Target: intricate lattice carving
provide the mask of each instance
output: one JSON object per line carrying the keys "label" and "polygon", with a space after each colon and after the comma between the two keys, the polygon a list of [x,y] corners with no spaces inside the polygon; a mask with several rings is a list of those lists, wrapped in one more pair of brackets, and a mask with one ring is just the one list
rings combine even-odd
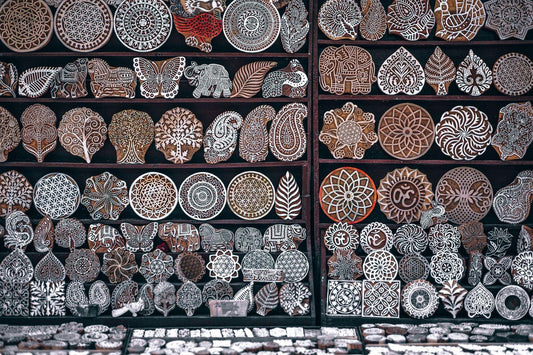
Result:
{"label": "intricate lattice carving", "polygon": [[174,274],[174,270],[173,265],[174,262],[172,256],[166,254],[158,248],[153,251],[142,255],[142,259],[139,271],[141,273],[148,283],[158,283],[162,281],[166,281],[168,278]]}
{"label": "intricate lattice carving", "polygon": [[483,316],[488,319],[490,318],[493,311],[495,307],[495,302],[494,297],[490,291],[480,282],[477,286],[470,290],[465,298],[464,303],[464,309],[468,312],[468,316],[472,318],[476,316]]}
{"label": "intricate lattice carving", "polygon": [[305,45],[310,26],[308,19],[308,13],[305,5],[302,0],[291,0],[287,6],[284,13],[281,18],[280,38],[284,49],[287,53],[295,53]]}
{"label": "intricate lattice carving", "polygon": [[403,93],[410,95],[417,95],[422,89],[425,82],[425,76],[423,68],[416,58],[407,50],[403,47],[401,47],[384,61],[379,70],[377,77],[378,85],[382,92],[388,95],[393,95]]}
{"label": "intricate lattice carving", "polygon": [[79,188],[75,180],[68,175],[61,173],[51,173],[44,176],[37,181],[34,190],[34,206],[43,216],[47,215],[54,219],[66,218],[73,214],[79,205],[80,201],[80,193]]}
{"label": "intricate lattice carving", "polygon": [[243,120],[242,116],[238,113],[234,111],[226,111],[217,116],[206,130],[203,140],[204,148],[204,157],[207,163],[214,164],[228,160],[233,153],[237,145],[238,130],[242,127]]}
{"label": "intricate lattice carving", "polygon": [[43,0],[7,0],[0,8],[0,39],[6,47],[16,52],[31,52],[42,48],[47,45],[51,38],[53,30],[53,16],[51,10]]}
{"label": "intricate lattice carving", "polygon": [[484,3],[487,19],[485,23],[485,27],[496,31],[500,39],[503,40],[510,38],[517,38],[523,40],[525,39],[528,32],[533,26],[533,2],[529,0],[490,0]]}
{"label": "intricate lattice carving", "polygon": [[527,251],[519,253],[514,259],[512,263],[511,268],[513,279],[517,284],[529,290],[533,289],[533,276],[530,271],[533,266],[533,251]]}
{"label": "intricate lattice carving", "polygon": [[155,172],[149,172],[138,177],[131,185],[129,194],[130,200],[130,204],[135,213],[141,217],[150,220],[160,220],[170,215],[175,208],[178,202],[177,189],[173,181],[167,176],[163,174]]}
{"label": "intricate lattice carving", "polygon": [[34,104],[27,108],[21,115],[22,131],[22,141],[24,149],[36,157],[38,162],[43,162],[45,156],[56,148],[58,133],[57,135],[56,122],[57,118],[53,110],[46,106],[39,104]]}
{"label": "intricate lattice carving", "polygon": [[127,186],[125,181],[120,179],[107,171],[102,174],[90,177],[86,181],[86,185],[81,200],[81,202],[87,209],[92,218],[96,220],[102,219],[117,220],[123,210],[127,207],[129,203]]}
{"label": "intricate lattice carving", "polygon": [[17,119],[6,109],[0,106],[0,162],[4,162],[7,160],[8,154],[17,147],[21,140],[21,134]]}
{"label": "intricate lattice carving", "polygon": [[428,244],[428,238],[427,234],[422,227],[415,224],[404,224],[399,227],[396,231],[394,238],[394,245],[399,254],[405,255],[408,254],[420,253],[424,252]]}
{"label": "intricate lattice carving", "polygon": [[98,49],[107,43],[110,38],[113,31],[113,15],[108,5],[102,0],[64,0],[58,7],[55,14],[54,22],[56,35],[63,44],[70,50],[81,52],[90,52]]}
{"label": "intricate lattice carving", "polygon": [[492,70],[494,83],[495,86],[501,93],[512,96],[517,96],[525,94],[533,88],[533,62],[527,56],[520,53],[511,52],[501,56],[495,63]]}
{"label": "intricate lattice carving", "polygon": [[373,281],[363,280],[363,302],[362,313],[363,317],[374,317],[399,318],[400,314],[400,281]]}
{"label": "intricate lattice carving", "polygon": [[137,76],[133,70],[125,67],[110,67],[107,62],[99,58],[94,58],[88,61],[87,66],[88,72],[91,79],[90,87],[95,98],[112,97],[134,98],[137,84]]}
{"label": "intricate lattice carving", "polygon": [[281,253],[277,258],[275,264],[275,269],[283,270],[284,281],[289,283],[294,282],[299,282],[303,280],[307,275],[309,271],[310,266],[307,257],[303,252],[296,250],[289,250]]}
{"label": "intricate lattice carving", "polygon": [[408,254],[402,257],[399,262],[399,270],[398,272],[401,279],[406,283],[415,280],[422,279],[426,280],[429,275],[430,269],[430,265],[427,259],[420,254],[416,253],[414,254]]}
{"label": "intricate lattice carving", "polygon": [[119,283],[132,278],[133,275],[139,270],[135,258],[135,254],[128,251],[123,248],[118,248],[110,252],[103,255],[102,271],[109,279],[110,283]]}
{"label": "intricate lattice carving", "polygon": [[100,261],[97,255],[89,249],[77,249],[70,253],[65,262],[66,273],[71,281],[89,282],[94,281],[100,272]]}
{"label": "intricate lattice carving", "polygon": [[507,271],[511,268],[512,258],[511,256],[506,256],[498,260],[495,259],[489,256],[485,256],[483,261],[485,267],[488,271],[483,278],[483,284],[488,285],[492,285],[498,281],[504,285],[508,285],[512,283],[512,279],[510,273]]}
{"label": "intricate lattice carving", "polygon": [[31,297],[30,312],[30,316],[65,316],[66,311],[65,302],[65,282],[49,282],[33,281],[30,284]]}
{"label": "intricate lattice carving", "polygon": [[410,103],[401,103],[390,108],[383,114],[380,120],[378,128],[379,141],[381,146],[388,154],[397,159],[408,160],[416,159],[424,155],[430,148],[433,143],[434,137],[434,124],[431,115],[423,107]]}
{"label": "intricate lattice carving", "polygon": [[393,254],[385,250],[378,250],[368,254],[364,260],[363,265],[363,272],[367,280],[376,281],[390,281],[394,280],[398,272],[398,263],[396,259]]}
{"label": "intricate lattice carving", "polygon": [[191,175],[184,180],[180,186],[178,194],[180,206],[186,215],[195,220],[203,221],[212,219],[221,213],[226,204],[226,189],[222,181],[216,175],[205,172],[200,172]]}
{"label": "intricate lattice carving", "polygon": [[363,38],[367,40],[375,41],[381,39],[385,34],[387,28],[386,13],[381,1],[377,0],[361,0],[361,5],[363,16],[359,27],[360,33]]}
{"label": "intricate lattice carving", "polygon": [[[499,290],[495,298],[495,306],[498,313],[507,320],[516,321],[523,318],[528,312],[530,308],[530,298],[527,292],[519,286],[514,285],[510,285]],[[511,297],[510,303],[514,299],[514,304],[508,307],[507,300]],[[517,299],[518,304],[515,304]]]}
{"label": "intricate lattice carving", "polygon": [[144,157],[154,138],[154,124],[152,118],[145,112],[134,110],[123,110],[113,115],[110,123],[108,129],[109,140],[116,149],[117,163],[122,164],[141,164],[145,163]]}
{"label": "intricate lattice carving", "polygon": [[200,149],[202,142],[202,137],[203,125],[190,110],[183,108],[178,107],[165,112],[155,126],[155,140],[156,148],[165,154],[165,158],[174,163],[184,163],[192,159],[194,153]]}
{"label": "intricate lattice carving", "polygon": [[228,186],[227,198],[230,209],[240,218],[251,220],[259,219],[267,215],[271,210],[274,204],[274,200],[275,192],[274,187],[270,179],[261,173],[252,171],[248,171],[239,174],[232,179]]}
{"label": "intricate lattice carving", "polygon": [[447,223],[442,224],[437,224],[431,227],[429,233],[428,232],[429,247],[434,254],[445,252],[457,253],[461,245],[461,235],[456,227]]}
{"label": "intricate lattice carving", "polygon": [[0,174],[0,216],[4,218],[11,214],[12,212],[17,211],[25,212],[31,207],[33,188],[24,175],[14,170],[11,170]]}
{"label": "intricate lattice carving", "polygon": [[433,315],[437,309],[439,304],[439,300],[435,286],[426,280],[415,280],[406,284],[403,288],[401,294],[401,304],[403,309],[410,317],[417,318],[427,318]]}
{"label": "intricate lattice carving", "polygon": [[223,28],[224,34],[229,43],[238,50],[249,53],[254,53],[263,51],[270,47],[277,39],[280,32],[281,22],[279,13],[273,3],[262,0],[236,0],[231,2],[225,11],[223,18]]}
{"label": "intricate lattice carving", "polygon": [[446,281],[451,280],[460,281],[464,275],[465,268],[463,259],[456,253],[447,251],[436,254],[431,257],[430,268],[430,273],[433,279],[439,284],[444,285]]}
{"label": "intricate lattice carving", "polygon": [[209,255],[209,262],[206,267],[209,272],[209,276],[215,278],[231,282],[232,279],[238,277],[239,271],[241,269],[241,265],[239,262],[239,256],[233,254],[232,250],[228,250],[224,251],[220,250],[213,255]]}
{"label": "intricate lattice carving", "polygon": [[330,278],[342,280],[354,280],[358,278],[363,275],[362,266],[362,259],[355,254],[354,250],[336,250],[333,255],[333,256],[329,258],[327,262],[329,268],[328,275]]}

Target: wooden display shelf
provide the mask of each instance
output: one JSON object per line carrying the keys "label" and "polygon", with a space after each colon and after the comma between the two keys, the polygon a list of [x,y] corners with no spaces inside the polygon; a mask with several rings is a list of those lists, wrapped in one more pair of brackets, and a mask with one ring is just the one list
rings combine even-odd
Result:
{"label": "wooden display shelf", "polygon": [[[45,51],[41,52],[37,51],[29,54],[41,57],[114,57],[145,57],[154,59],[181,56],[188,58],[203,58],[207,59],[214,58],[308,58],[311,53],[301,52],[296,53],[278,52],[270,53],[266,52],[256,53],[232,52],[217,52],[205,53],[198,51],[194,52],[186,51],[163,51],[149,52],[105,51],[88,52],[84,53],[78,52],[52,51]],[[19,58],[28,56],[28,53],[22,53],[3,51],[0,54],[0,58],[4,58],[15,57]]]}
{"label": "wooden display shelf", "polygon": [[468,161],[462,160],[455,160],[433,159],[435,160],[427,159],[404,160],[392,159],[333,159],[319,158],[319,164],[355,165],[362,164],[375,164],[398,165],[462,165],[460,166],[469,165],[473,166],[478,165],[484,166],[489,165],[496,165],[529,166],[533,166],[533,161],[529,160],[511,160],[507,161],[495,160],[482,160],[479,156],[477,159]]}
{"label": "wooden display shelf", "polygon": [[[170,315],[166,317],[159,313],[151,316],[123,316],[115,318],[109,315],[102,315],[92,318],[86,317],[83,318],[70,315],[64,316],[51,316],[31,317],[32,324],[44,325],[65,323],[74,321],[81,322],[85,325],[100,324],[104,324],[110,326],[123,325],[127,327],[145,328],[150,327],[155,327],[159,328],[166,327],[185,327],[192,328],[204,326],[212,327],[216,326],[235,327],[246,327],[265,326],[269,327],[278,326],[288,327],[295,326],[312,326],[316,325],[314,313],[308,316],[291,316],[282,314],[262,316],[234,317],[230,318],[218,317],[210,317],[209,314],[195,314],[191,317],[187,317],[184,311],[180,309],[180,315]],[[28,318],[24,317],[3,316],[1,322],[12,325],[28,325]]]}
{"label": "wooden display shelf", "polygon": [[[308,109],[308,116],[303,122],[307,137],[307,147],[304,156],[300,160],[292,162],[276,161],[270,153],[266,162],[250,163],[242,160],[235,151],[229,161],[212,165],[204,162],[203,149],[195,154],[192,161],[180,165],[167,162],[162,154],[151,145],[146,155],[147,163],[138,165],[115,164],[115,149],[108,139],[103,148],[94,155],[92,163],[86,164],[80,158],[69,155],[58,143],[56,150],[49,155],[44,163],[39,163],[20,146],[10,153],[7,162],[0,164],[0,172],[16,168],[34,184],[42,175],[55,170],[64,172],[75,178],[81,190],[85,185],[85,178],[108,169],[114,174],[131,182],[133,177],[149,170],[160,171],[172,177],[178,184],[187,174],[199,171],[211,171],[227,183],[237,174],[247,170],[257,170],[267,175],[276,187],[280,177],[288,170],[295,174],[302,198],[302,212],[296,220],[285,221],[277,217],[273,211],[263,219],[250,221],[241,219],[232,214],[228,206],[217,218],[207,221],[194,221],[188,218],[176,208],[171,217],[160,222],[190,223],[197,226],[204,223],[234,231],[241,226],[253,226],[263,231],[272,224],[300,224],[307,229],[308,237],[298,249],[305,253],[310,263],[309,275],[302,281],[312,292],[309,315],[294,317],[285,314],[280,306],[263,318],[252,311],[248,317],[234,318],[211,318],[204,305],[191,317],[186,317],[184,310],[174,310],[171,316],[165,317],[156,311],[152,316],[124,317],[112,318],[109,309],[104,315],[93,318],[81,318],[70,315],[69,310],[66,317],[3,317],[1,322],[12,324],[55,324],[72,321],[77,321],[89,324],[125,325],[131,327],[153,327],[247,326],[313,326],[317,324],[317,313],[315,305],[320,303],[314,276],[314,267],[318,262],[313,252],[311,201],[312,111],[312,55],[311,50],[314,39],[311,29],[306,45],[297,53],[285,53],[279,39],[267,51],[259,53],[248,53],[238,52],[227,42],[222,34],[213,39],[213,52],[205,53],[185,45],[184,38],[173,29],[169,40],[156,51],[145,53],[134,52],[123,46],[114,35],[107,44],[97,51],[89,53],[72,52],[65,48],[54,35],[50,43],[41,50],[33,53],[14,53],[0,45],[0,60],[15,64],[20,74],[25,69],[40,66],[62,66],[78,58],[103,58],[113,67],[122,66],[132,68],[133,57],[142,57],[154,60],[162,60],[170,57],[185,56],[188,64],[193,60],[199,63],[218,63],[224,65],[232,79],[239,68],[254,61],[271,60],[278,62],[278,66],[270,71],[278,70],[286,66],[291,59],[299,59],[310,79],[306,97],[293,99],[287,97],[263,98],[259,92],[254,98],[221,98],[203,97],[196,100],[192,95],[193,88],[182,76],[178,97],[171,99],[147,99],[141,96],[139,82],[136,91],[136,98],[93,98],[87,82],[88,97],[77,99],[51,99],[49,93],[40,98],[17,97],[13,98],[1,97],[0,103],[18,119],[26,107],[36,103],[46,104],[56,112],[58,124],[63,113],[72,108],[86,105],[99,113],[108,125],[113,114],[125,109],[132,108],[147,112],[156,122],[166,110],[181,105],[190,109],[203,124],[204,132],[217,115],[227,110],[235,110],[244,117],[253,109],[262,104],[270,104],[277,110],[288,103],[297,102],[305,104]],[[86,209],[80,206],[72,217],[81,221],[86,227],[93,223],[109,224],[117,228],[121,222],[144,224],[150,222],[136,217],[130,207],[125,210],[118,221],[95,221],[90,219]],[[314,1],[303,0],[309,11],[310,28],[315,28]],[[33,206],[28,213],[35,227],[41,217]],[[27,246],[34,266],[43,255],[32,251],[34,246]],[[235,292],[243,286],[241,273],[240,278],[231,283]],[[66,258],[69,250],[56,247],[59,258]],[[4,245],[0,243],[0,259],[9,252]],[[134,275],[134,280],[144,282],[142,275]],[[264,283],[255,283],[255,293]],[[199,287],[212,278],[205,276]],[[101,273],[98,278],[106,282],[107,278]],[[140,251],[135,258],[140,258]],[[202,255],[213,254],[201,252]]]}
{"label": "wooden display shelf", "polygon": [[129,164],[107,163],[92,162],[88,164],[81,162],[64,162],[46,161],[41,163],[28,161],[8,161],[0,164],[0,168],[58,168],[81,169],[127,169],[132,170],[187,169],[193,170],[210,169],[241,169],[252,170],[258,168],[289,167],[308,167],[309,163],[305,160],[289,162],[277,161],[258,162],[253,164],[246,162],[224,162],[215,164],[201,163],[187,163],[183,164],[161,163]]}
{"label": "wooden display shelf", "polygon": [[517,96],[495,95],[482,95],[478,96],[460,95],[388,95],[384,94],[378,95],[332,95],[322,94],[317,98],[321,101],[382,101],[386,102],[403,101],[423,101],[430,102],[439,101],[443,102],[450,101],[459,101],[464,102],[471,101],[480,102],[487,101],[492,102],[496,101],[509,102],[521,102],[533,100],[533,96]]}
{"label": "wooden display shelf", "polygon": [[169,104],[192,103],[219,104],[246,103],[287,103],[298,102],[305,103],[309,100],[306,98],[290,98],[286,97],[266,98],[261,97],[243,98],[224,98],[202,97],[197,99],[193,97],[178,97],[171,99],[158,98],[156,99],[148,99],[141,97],[131,99],[121,98],[96,98],[88,97],[73,99],[56,99],[47,97],[33,98],[26,98],[22,97],[12,98],[0,97],[0,104],[5,103],[26,103],[30,104],[39,103],[57,103],[75,105],[90,103],[95,104],[125,104],[135,106],[141,104]]}
{"label": "wooden display shelf", "polygon": [[363,39],[349,40],[340,40],[318,39],[317,43],[320,45],[337,45],[335,46],[347,45],[381,47],[392,46],[396,47],[403,46],[414,46],[418,47],[423,46],[445,46],[450,47],[454,46],[467,47],[471,47],[492,46],[496,44],[500,46],[515,46],[520,45],[529,46],[533,45],[533,40],[503,40],[499,41],[485,40],[459,41],[429,40],[409,41],[400,39],[398,36],[398,40],[386,40],[368,41]]}
{"label": "wooden display shelf", "polygon": [[[367,150],[363,159],[334,159],[326,146],[317,139],[323,124],[323,114],[330,109],[339,108],[346,102],[352,101],[365,111],[375,114],[375,132],[382,114],[389,108],[401,102],[413,102],[425,108],[432,115],[434,123],[438,123],[442,113],[458,105],[469,105],[476,106],[487,114],[494,130],[497,126],[499,109],[511,102],[533,101],[533,90],[521,96],[509,96],[501,94],[493,85],[485,94],[476,97],[463,94],[453,82],[448,95],[438,97],[432,88],[426,83],[419,95],[387,95],[382,93],[377,84],[373,83],[371,92],[367,95],[336,95],[322,90],[319,84],[319,57],[326,47],[347,45],[364,47],[372,56],[375,66],[375,76],[385,60],[402,45],[417,58],[423,68],[436,47],[440,46],[457,67],[471,48],[491,68],[500,55],[511,52],[523,53],[533,59],[533,31],[529,32],[525,40],[498,40],[495,32],[483,27],[473,41],[445,41],[435,37],[435,28],[431,32],[428,40],[408,41],[388,33],[380,40],[368,41],[359,37],[355,40],[330,40],[316,27],[314,31],[315,41],[313,45],[313,125],[314,129],[313,140],[314,151],[313,160],[314,192],[313,214],[314,218],[315,253],[320,256],[320,265],[315,271],[321,275],[319,295],[322,301],[317,307],[321,314],[322,325],[339,326],[351,326],[375,322],[398,323],[471,322],[480,318],[468,318],[464,309],[456,320],[440,306],[434,317],[420,320],[410,318],[401,309],[399,318],[336,317],[326,315],[327,280],[327,258],[333,254],[324,247],[323,236],[326,230],[333,222],[322,212],[318,195],[323,178],[334,169],[344,166],[359,167],[372,177],[377,189],[382,176],[398,167],[409,166],[419,169],[427,175],[434,188],[440,177],[446,171],[458,166],[469,166],[481,170],[492,182],[494,193],[500,188],[512,182],[517,172],[533,168],[533,151],[530,147],[523,160],[501,161],[491,145],[482,155],[471,161],[456,161],[444,155],[435,143],[424,156],[415,160],[401,160],[390,157],[378,143]],[[384,223],[394,231],[401,225],[387,219],[376,202],[373,212],[363,221],[353,225],[359,231],[371,222],[378,221]],[[482,221],[486,230],[496,227],[508,229],[516,237],[521,225],[500,223],[492,209]],[[481,318],[485,322],[510,324],[494,310],[492,319]],[[317,0],[314,17],[318,17],[318,10],[325,0]],[[489,288],[495,296],[502,285],[496,284]],[[392,0],[382,0],[386,12]],[[471,289],[464,277],[460,284],[467,289]],[[533,220],[532,213],[524,224],[531,224]],[[359,257],[364,258],[364,253],[355,251]],[[513,244],[509,252],[513,253],[516,249]],[[464,252],[460,256],[467,258]]]}

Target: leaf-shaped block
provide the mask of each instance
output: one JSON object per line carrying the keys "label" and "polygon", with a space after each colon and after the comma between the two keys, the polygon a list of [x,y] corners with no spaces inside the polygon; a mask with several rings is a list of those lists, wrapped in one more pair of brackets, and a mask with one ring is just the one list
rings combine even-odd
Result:
{"label": "leaf-shaped block", "polygon": [[448,280],[441,289],[438,293],[445,310],[446,310],[452,314],[453,318],[456,318],[457,314],[463,307],[464,299],[468,291],[458,284],[458,282],[454,280]]}
{"label": "leaf-shaped block", "polygon": [[408,95],[416,95],[422,90],[425,80],[424,70],[418,60],[407,50],[402,46],[383,62],[378,72],[378,85],[382,92],[388,95],[395,95],[403,92]]}
{"label": "leaf-shaped block", "polygon": [[193,316],[195,310],[202,305],[202,294],[200,289],[191,281],[187,281],[179,288],[176,294],[176,305],[180,308],[184,309],[188,317]]}
{"label": "leaf-shaped block", "polygon": [[285,175],[281,178],[276,191],[275,200],[275,210],[277,215],[284,220],[293,220],[298,216],[302,208],[302,202],[299,188],[293,175],[287,171]]}
{"label": "leaf-shaped block", "polygon": [[16,97],[16,89],[18,81],[18,73],[17,69],[14,64],[10,63],[0,62],[0,96],[7,96]]}
{"label": "leaf-shaped block", "polygon": [[54,150],[57,144],[57,134],[56,123],[57,119],[53,110],[44,105],[38,104],[34,104],[26,109],[21,116],[22,128],[22,141],[24,149],[36,157],[38,162],[42,162],[47,154]]}
{"label": "leaf-shaped block", "polygon": [[492,72],[485,62],[470,49],[468,54],[465,58],[458,66],[456,76],[456,82],[459,89],[464,92],[472,96],[479,96],[489,89],[493,80]]}
{"label": "leaf-shaped block", "polygon": [[21,73],[19,80],[19,95],[28,97],[32,98],[36,98],[42,96],[49,88],[51,84],[54,79],[55,75],[62,67],[46,67],[42,66],[28,69]]}
{"label": "leaf-shaped block", "polygon": [[233,300],[239,301],[240,300],[244,301],[244,300],[248,301],[248,306],[247,311],[250,312],[253,308],[253,303],[254,299],[253,292],[253,282],[249,284],[238,290],[235,294],[233,298]]}
{"label": "leaf-shaped block", "polygon": [[287,53],[294,53],[303,47],[306,41],[310,26],[307,17],[308,17],[308,13],[304,3],[302,0],[291,0],[287,6],[284,13],[281,18],[280,37],[283,47]]}
{"label": "leaf-shaped block", "polygon": [[233,87],[230,98],[237,97],[250,98],[257,94],[260,90],[266,73],[277,64],[277,62],[269,61],[258,61],[256,62],[248,63],[241,67],[236,73],[233,80]]}
{"label": "leaf-shaped block", "polygon": [[262,105],[257,107],[248,114],[244,120],[239,137],[239,155],[245,160],[252,163],[257,162],[264,161],[268,154],[268,132],[266,127],[267,123],[275,118],[276,112],[272,106],[268,105]]}
{"label": "leaf-shaped block", "polygon": [[277,307],[279,302],[278,289],[276,283],[272,282],[262,287],[258,292],[255,297],[255,301],[257,309],[256,310],[257,314],[264,316],[269,312]]}
{"label": "leaf-shaped block", "polygon": [[456,69],[452,60],[443,52],[439,46],[437,46],[432,54],[429,58],[424,69],[426,83],[428,83],[435,91],[437,95],[447,95],[450,83],[454,81],[456,77]]}
{"label": "leaf-shaped block", "polygon": [[89,164],[93,155],[102,148],[107,137],[107,129],[105,121],[97,112],[85,107],[71,109],[65,113],[60,122],[58,132],[60,142],[64,149],[73,155],[81,157]]}
{"label": "leaf-shaped block", "polygon": [[66,272],[64,266],[54,254],[50,250],[37,264],[35,268],[34,273],[35,280],[39,281],[48,282],[57,282],[64,281],[66,276]]}

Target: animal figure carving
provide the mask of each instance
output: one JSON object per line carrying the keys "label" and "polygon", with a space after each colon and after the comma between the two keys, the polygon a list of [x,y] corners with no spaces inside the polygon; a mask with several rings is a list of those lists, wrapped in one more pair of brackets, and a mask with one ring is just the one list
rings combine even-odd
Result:
{"label": "animal figure carving", "polygon": [[307,232],[305,228],[297,224],[288,225],[280,224],[276,224],[267,228],[264,234],[264,250],[270,252],[275,252],[298,249],[299,244],[307,238]]}
{"label": "animal figure carving", "polygon": [[359,94],[366,94],[370,93],[372,84],[376,81],[375,70],[375,65],[370,53],[361,47],[351,46],[347,46],[335,47],[331,46],[324,49],[321,54],[319,60],[319,80],[321,88],[326,91],[339,95],[344,93]]}
{"label": "animal figure carving", "polygon": [[486,15],[482,0],[437,0],[435,4],[435,16],[437,20],[436,36],[449,41],[460,40],[460,41],[471,40],[475,37],[479,30],[484,24]]}
{"label": "animal figure carving", "polygon": [[104,60],[97,58],[93,58],[87,63],[87,67],[91,80],[90,87],[95,98],[110,97],[118,97],[135,98],[135,89],[137,85],[137,77],[134,71],[128,68],[122,67],[110,67]]}
{"label": "animal figure carving", "polygon": [[80,58],[70,63],[55,73],[54,78],[50,86],[51,98],[75,98],[84,97],[88,95],[85,85],[87,74],[87,66],[88,58]]}
{"label": "animal figure carving", "polygon": [[185,42],[188,46],[195,47],[204,52],[208,53],[212,51],[212,47],[211,40],[222,32],[222,19],[221,14],[224,10],[226,4],[221,0],[171,0],[171,5],[170,9],[173,14],[174,24],[177,31],[185,37]]}
{"label": "animal figure carving", "polygon": [[307,85],[308,85],[308,78],[304,71],[303,65],[296,59],[292,59],[288,66],[280,70],[275,71],[267,75],[262,86],[263,96],[265,98],[284,96],[294,98],[300,98],[305,97]]}
{"label": "animal figure carving", "polygon": [[192,61],[191,65],[185,68],[184,76],[188,79],[189,84],[196,87],[193,92],[193,97],[198,98],[202,96],[212,96],[215,98],[226,97],[230,97],[232,86],[228,71],[221,65],[212,63],[213,64],[208,64],[198,65],[196,62]]}

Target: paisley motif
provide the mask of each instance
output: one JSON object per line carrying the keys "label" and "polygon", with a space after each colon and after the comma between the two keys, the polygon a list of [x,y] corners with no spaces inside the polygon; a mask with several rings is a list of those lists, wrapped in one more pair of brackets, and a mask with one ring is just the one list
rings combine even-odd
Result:
{"label": "paisley motif", "polygon": [[384,61],[378,72],[378,85],[384,94],[390,95],[394,95],[402,92],[408,95],[417,95],[422,89],[425,82],[425,77],[423,68],[416,58],[407,50],[403,47],[402,46]]}
{"label": "paisley motif", "polygon": [[381,39],[384,35],[386,31],[387,27],[386,15],[385,10],[380,0],[362,0],[361,5],[363,17],[359,26],[360,33],[363,38],[367,40],[374,41]]}
{"label": "paisley motif", "polygon": [[207,163],[211,164],[215,164],[229,159],[233,153],[236,147],[238,130],[241,128],[243,120],[242,116],[238,113],[234,111],[226,111],[217,116],[205,132],[204,141],[204,157]]}
{"label": "paisley motif", "polygon": [[276,112],[272,106],[268,105],[262,105],[257,107],[248,114],[244,120],[239,137],[239,156],[250,163],[264,161],[268,154],[268,132],[266,127],[267,123],[275,118]]}
{"label": "paisley motif", "polygon": [[35,228],[33,241],[35,250],[41,253],[47,252],[49,250],[53,247],[54,239],[54,226],[52,220],[49,216],[43,217]]}
{"label": "paisley motif", "polygon": [[294,161],[300,158],[305,154],[307,143],[305,129],[303,125],[303,121],[307,116],[307,107],[301,103],[291,103],[282,107],[272,122],[269,133],[269,146],[272,153],[278,160],[285,161]]}

